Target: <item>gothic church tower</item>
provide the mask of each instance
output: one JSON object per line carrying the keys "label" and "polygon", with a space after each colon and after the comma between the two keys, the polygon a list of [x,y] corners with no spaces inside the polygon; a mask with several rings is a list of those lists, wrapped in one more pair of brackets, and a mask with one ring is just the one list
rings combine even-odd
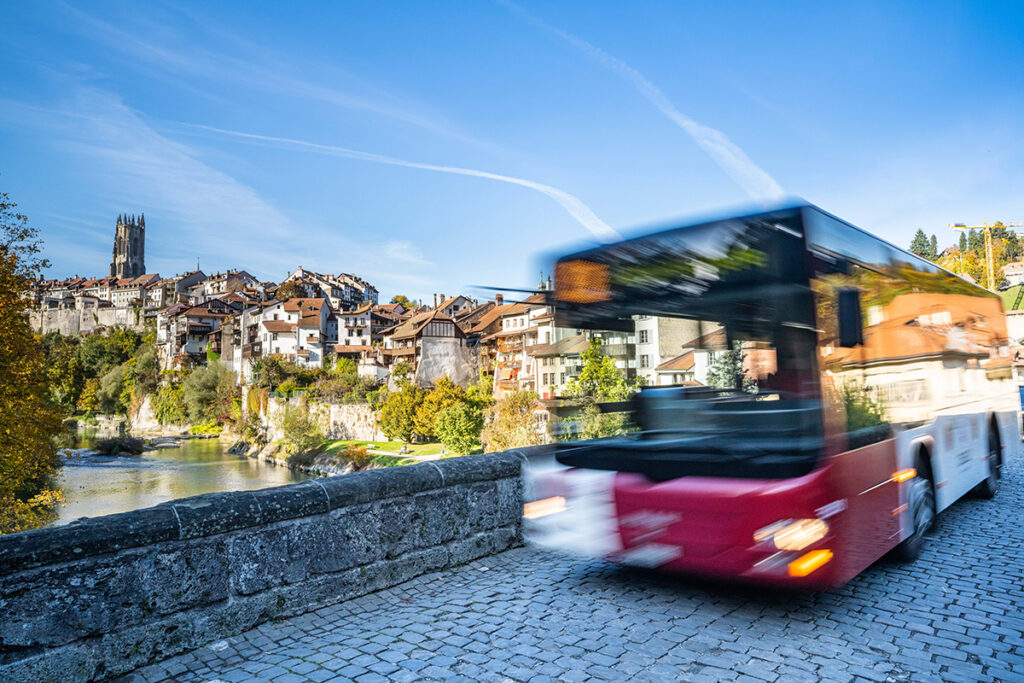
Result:
{"label": "gothic church tower", "polygon": [[134,278],[145,274],[144,258],[145,236],[145,226],[144,213],[137,220],[135,216],[119,215],[117,220],[112,262],[110,268],[110,276],[120,278]]}

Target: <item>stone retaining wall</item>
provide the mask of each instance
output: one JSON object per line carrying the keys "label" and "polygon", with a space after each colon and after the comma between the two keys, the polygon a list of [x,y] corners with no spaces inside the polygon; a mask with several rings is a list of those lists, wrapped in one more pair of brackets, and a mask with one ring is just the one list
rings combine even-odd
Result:
{"label": "stone retaining wall", "polygon": [[206,494],[142,510],[79,521],[66,526],[0,536],[0,681],[69,681],[107,678],[242,631],[270,619],[302,613],[513,547],[521,542],[521,456],[513,452],[446,459],[429,463],[356,473],[256,491]]}

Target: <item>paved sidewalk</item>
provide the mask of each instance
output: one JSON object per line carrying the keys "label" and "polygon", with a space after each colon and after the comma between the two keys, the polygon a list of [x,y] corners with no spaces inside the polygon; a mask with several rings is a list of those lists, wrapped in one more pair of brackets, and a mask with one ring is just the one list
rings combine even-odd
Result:
{"label": "paved sidewalk", "polygon": [[823,594],[790,594],[668,577],[519,548],[451,571],[424,576],[401,586],[257,629],[140,670],[122,681],[360,681],[466,680],[523,681],[567,680],[926,681],[1024,681],[1024,467],[1016,462],[1006,468],[1002,490],[994,501],[965,499],[945,513],[923,556],[911,566],[882,562],[839,591]]}

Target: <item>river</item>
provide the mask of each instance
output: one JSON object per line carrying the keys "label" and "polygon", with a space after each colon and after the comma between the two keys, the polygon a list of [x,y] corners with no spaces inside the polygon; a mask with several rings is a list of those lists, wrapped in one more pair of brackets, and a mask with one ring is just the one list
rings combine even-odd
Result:
{"label": "river", "polygon": [[[59,506],[57,525],[62,525],[82,517],[94,517],[153,506],[166,501],[210,492],[259,489],[306,480],[309,475],[243,456],[225,453],[226,447],[219,439],[194,439],[184,441],[176,448],[151,451],[135,457],[82,456],[66,458],[59,480],[67,501]],[[78,447],[89,446],[87,440]]]}

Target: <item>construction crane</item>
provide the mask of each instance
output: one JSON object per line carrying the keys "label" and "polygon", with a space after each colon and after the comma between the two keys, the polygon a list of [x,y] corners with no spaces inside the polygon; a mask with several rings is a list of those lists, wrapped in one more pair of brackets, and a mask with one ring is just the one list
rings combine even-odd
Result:
{"label": "construction crane", "polygon": [[970,226],[963,223],[952,223],[947,226],[957,230],[980,230],[984,236],[986,269],[986,287],[991,291],[995,291],[995,272],[994,268],[995,262],[994,258],[991,232],[993,228],[1003,227],[1002,228],[1022,227],[1024,224],[1015,222],[1005,223],[997,222],[991,225],[987,223],[982,225]]}

